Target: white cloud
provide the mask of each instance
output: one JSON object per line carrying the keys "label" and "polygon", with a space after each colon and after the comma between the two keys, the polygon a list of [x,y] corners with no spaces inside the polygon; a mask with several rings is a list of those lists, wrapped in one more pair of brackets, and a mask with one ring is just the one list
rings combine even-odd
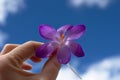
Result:
{"label": "white cloud", "polygon": [[6,35],[8,34],[6,34],[1,31],[0,32],[0,46],[1,48],[4,44],[8,36]]}
{"label": "white cloud", "polygon": [[[119,77],[120,73],[120,57],[113,57],[115,58],[111,58],[105,59],[99,62],[93,64],[89,67],[85,73],[79,75],[83,76],[82,77],[82,80],[120,80],[120,75]],[[57,80],[79,80],[72,72],[71,70],[67,68],[63,68],[63,70],[62,68],[57,78]]]}
{"label": "white cloud", "polygon": [[56,80],[79,80],[75,74],[68,68],[62,68],[60,71],[58,76]]}
{"label": "white cloud", "polygon": [[89,7],[98,6],[98,7],[103,9],[107,7],[109,4],[109,2],[110,4],[112,0],[69,0],[70,5],[72,5],[74,7],[80,7],[85,6]]}
{"label": "white cloud", "polygon": [[90,67],[87,71],[83,76],[84,78],[84,80],[89,80],[87,79],[92,80],[120,80],[120,75],[119,77],[120,73],[120,57],[114,57],[116,58],[112,58],[106,59],[98,63],[96,63],[91,66]]}
{"label": "white cloud", "polygon": [[16,14],[14,13],[18,12],[18,10],[22,9],[24,6],[24,0],[0,0],[0,24],[4,24],[6,19],[9,14]]}

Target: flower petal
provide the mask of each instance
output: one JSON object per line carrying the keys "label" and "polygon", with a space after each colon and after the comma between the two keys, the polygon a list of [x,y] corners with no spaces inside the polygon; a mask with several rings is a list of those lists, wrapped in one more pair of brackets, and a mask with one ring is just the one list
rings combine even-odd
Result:
{"label": "flower petal", "polygon": [[78,57],[83,57],[84,55],[84,53],[82,47],[80,46],[81,45],[73,41],[69,41],[68,45],[72,51],[73,53],[74,54]]}
{"label": "flower petal", "polygon": [[65,25],[61,27],[56,31],[60,34],[61,37],[62,34],[66,34],[64,33],[73,27],[72,25]]}
{"label": "flower petal", "polygon": [[55,50],[55,46],[52,45],[52,43],[46,43],[44,44],[37,49],[36,52],[36,56],[42,58],[48,57],[51,56],[52,52]]}
{"label": "flower petal", "polygon": [[40,35],[44,38],[49,40],[53,40],[55,37],[57,33],[57,31],[53,28],[51,26],[45,25],[40,25],[39,30]]}
{"label": "flower petal", "polygon": [[64,46],[62,47],[61,47],[58,49],[57,56],[58,61],[62,64],[66,64],[70,61],[71,57],[71,50],[68,48],[70,47]]}
{"label": "flower petal", "polygon": [[78,26],[71,28],[66,36],[67,36],[67,40],[72,40],[77,39],[83,35],[85,31],[85,26],[83,25],[78,25]]}

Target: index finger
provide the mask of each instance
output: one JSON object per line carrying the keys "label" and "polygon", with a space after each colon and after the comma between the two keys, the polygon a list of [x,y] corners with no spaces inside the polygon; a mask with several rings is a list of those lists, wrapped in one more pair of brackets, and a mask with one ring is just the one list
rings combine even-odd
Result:
{"label": "index finger", "polygon": [[7,54],[9,58],[9,56],[15,57],[13,58],[16,60],[20,60],[21,62],[24,61],[29,58],[35,55],[35,53],[38,47],[39,47],[44,43],[33,41],[29,41],[17,47],[11,51]]}

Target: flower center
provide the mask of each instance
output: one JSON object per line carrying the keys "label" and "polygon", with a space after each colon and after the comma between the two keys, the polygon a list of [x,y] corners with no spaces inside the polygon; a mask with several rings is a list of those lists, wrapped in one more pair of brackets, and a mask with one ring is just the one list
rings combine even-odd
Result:
{"label": "flower center", "polygon": [[62,40],[66,37],[65,36],[63,33],[61,36]]}
{"label": "flower center", "polygon": [[62,33],[61,38],[60,45],[63,46],[65,44],[64,39],[65,39],[65,35],[63,34]]}
{"label": "flower center", "polygon": [[56,39],[61,47],[62,46],[65,44],[64,38],[65,40],[65,35],[63,33],[60,37],[56,37]]}

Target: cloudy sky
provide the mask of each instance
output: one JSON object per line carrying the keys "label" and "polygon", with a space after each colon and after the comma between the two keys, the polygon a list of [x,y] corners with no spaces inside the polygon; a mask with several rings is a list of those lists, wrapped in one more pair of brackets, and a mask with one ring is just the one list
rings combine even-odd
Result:
{"label": "cloudy sky", "polygon": [[[29,0],[0,0],[0,48],[1,50],[5,43],[18,43],[20,44],[25,42],[29,40],[32,40],[45,42],[45,40],[40,37],[38,33],[38,26],[41,24],[48,24],[55,27],[56,29],[63,25],[68,24],[76,25],[79,24],[85,24],[87,29],[86,32],[77,42],[81,44],[85,53],[85,57],[81,58],[77,58],[74,56],[72,56],[72,60],[70,62],[71,66],[77,71],[82,78],[82,80],[120,80],[120,63],[119,65],[120,57],[120,35],[119,37],[120,31],[120,1],[118,0],[51,0],[35,0],[37,1]],[[69,68],[64,65],[63,66],[58,76],[57,80],[79,80]],[[41,67],[41,65],[45,62],[43,62],[39,64],[32,63],[31,61],[27,61],[30,63],[34,65],[33,70],[31,71],[36,72],[36,73],[40,71]]]}

